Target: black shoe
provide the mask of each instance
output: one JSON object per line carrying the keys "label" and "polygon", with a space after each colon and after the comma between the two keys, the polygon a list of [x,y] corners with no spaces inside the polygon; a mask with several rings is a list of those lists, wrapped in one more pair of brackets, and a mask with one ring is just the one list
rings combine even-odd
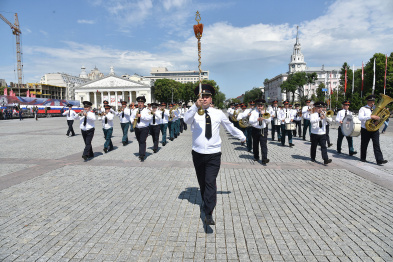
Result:
{"label": "black shoe", "polygon": [[105,148],[102,150],[106,153],[109,151],[107,150],[109,149]]}
{"label": "black shoe", "polygon": [[385,164],[389,161],[385,160],[381,160],[383,161],[377,161],[378,166],[379,165]]}
{"label": "black shoe", "polygon": [[357,154],[357,151],[352,151],[354,152],[350,152],[349,155],[351,156]]}
{"label": "black shoe", "polygon": [[327,147],[330,147],[334,144],[331,143],[327,145],[329,146]]}
{"label": "black shoe", "polygon": [[311,159],[312,162],[316,162],[316,160],[315,159]]}
{"label": "black shoe", "polygon": [[171,138],[168,140],[172,141],[175,139]]}
{"label": "black shoe", "polygon": [[269,163],[270,160],[268,159],[264,159],[263,161],[262,159],[262,164],[266,164]]}
{"label": "black shoe", "polygon": [[[341,154],[341,151],[337,151],[338,154]],[[351,154],[351,153],[350,152],[350,154]]]}
{"label": "black shoe", "polygon": [[361,162],[367,162],[366,159],[360,159]]}
{"label": "black shoe", "polygon": [[157,153],[157,149],[153,149],[153,152],[156,153]]}
{"label": "black shoe", "polygon": [[88,158],[88,156],[84,155],[81,157],[86,161]]}
{"label": "black shoe", "polygon": [[213,219],[212,215],[206,215],[204,221],[206,225],[215,225],[215,221]]}
{"label": "black shoe", "polygon": [[69,134],[66,134],[66,136],[69,136]]}
{"label": "black shoe", "polygon": [[259,158],[255,158],[254,156],[253,161],[259,161]]}
{"label": "black shoe", "polygon": [[77,136],[74,134],[72,135],[70,136]]}
{"label": "black shoe", "polygon": [[289,146],[292,147],[295,145],[292,143],[290,143]]}
{"label": "black shoe", "polygon": [[326,165],[332,162],[332,160],[331,159],[327,159],[325,160],[324,161],[325,166]]}
{"label": "black shoe", "polygon": [[303,141],[306,141],[305,137],[304,139],[303,137]]}
{"label": "black shoe", "polygon": [[145,158],[144,156],[141,156],[139,157],[141,162],[143,162]]}
{"label": "black shoe", "polygon": [[110,147],[108,151],[112,151],[114,148],[115,147]]}
{"label": "black shoe", "polygon": [[161,146],[165,146],[167,143],[167,142],[165,142],[161,144],[163,145]]}

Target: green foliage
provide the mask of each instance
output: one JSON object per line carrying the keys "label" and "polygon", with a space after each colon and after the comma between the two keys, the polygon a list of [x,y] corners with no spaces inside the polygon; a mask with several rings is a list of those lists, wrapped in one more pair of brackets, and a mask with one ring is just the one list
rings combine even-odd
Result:
{"label": "green foliage", "polygon": [[0,95],[4,95],[4,89],[7,87],[5,86],[1,86],[0,89]]}
{"label": "green foliage", "polygon": [[243,100],[244,103],[248,103],[257,99],[262,99],[263,97],[263,93],[260,88],[256,87],[254,87],[254,88],[250,90],[245,92]]}
{"label": "green foliage", "polygon": [[317,101],[325,101],[325,92],[321,90],[325,88],[325,84],[324,83],[320,83],[317,89],[316,88]]}
{"label": "green foliage", "polygon": [[307,74],[304,72],[295,72],[297,73],[290,74],[287,79],[287,80],[282,83],[280,87],[281,87],[282,92],[291,93],[292,95],[291,103],[294,104],[295,92],[298,92],[301,101],[304,97],[304,86],[307,82],[308,81]]}

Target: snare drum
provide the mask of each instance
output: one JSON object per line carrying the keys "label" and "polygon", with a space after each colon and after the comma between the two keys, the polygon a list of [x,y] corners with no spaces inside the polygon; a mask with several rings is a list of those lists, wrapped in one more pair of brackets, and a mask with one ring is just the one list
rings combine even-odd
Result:
{"label": "snare drum", "polygon": [[356,137],[360,135],[361,131],[361,122],[358,118],[358,117],[352,115],[348,115],[346,116],[345,116],[342,122],[341,127],[342,134],[345,136]]}
{"label": "snare drum", "polygon": [[290,123],[285,123],[285,130],[296,130],[296,124],[292,122]]}
{"label": "snare drum", "polygon": [[279,119],[277,118],[273,118],[273,125],[278,126],[282,125],[281,124]]}

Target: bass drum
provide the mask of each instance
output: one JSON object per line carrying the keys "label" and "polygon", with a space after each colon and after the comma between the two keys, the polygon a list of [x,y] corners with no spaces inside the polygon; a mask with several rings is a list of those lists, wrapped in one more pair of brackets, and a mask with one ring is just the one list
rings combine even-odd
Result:
{"label": "bass drum", "polygon": [[343,122],[341,125],[341,130],[344,136],[356,137],[360,135],[361,131],[361,122],[358,118],[358,117],[352,115],[348,115],[344,117]]}
{"label": "bass drum", "polygon": [[285,130],[296,130],[296,124],[291,122],[292,123],[285,123]]}

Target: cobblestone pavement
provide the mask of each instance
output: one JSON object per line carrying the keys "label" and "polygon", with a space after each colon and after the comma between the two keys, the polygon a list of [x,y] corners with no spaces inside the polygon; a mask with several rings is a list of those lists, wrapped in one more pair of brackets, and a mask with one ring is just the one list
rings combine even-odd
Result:
{"label": "cobblestone pavement", "polygon": [[[360,162],[358,157],[335,153],[337,133],[336,126],[331,128],[331,141],[335,145],[328,150],[333,162],[327,166],[323,165],[319,149],[316,163],[311,162],[309,156],[310,142],[295,138],[293,148],[279,146],[278,142],[269,140],[268,145],[270,163],[266,166],[252,160],[253,156],[235,139],[222,130],[222,164],[218,180],[218,199],[214,215],[216,226],[204,226],[200,209],[201,199],[191,157],[191,133],[189,129],[154,155],[150,136],[148,140],[147,159],[142,163],[138,161],[136,136],[130,133],[131,144],[122,147],[120,125],[116,120],[113,141],[116,149],[106,154],[102,152],[104,140],[102,130],[97,127],[93,142],[95,158],[85,163],[81,157],[84,145],[77,122],[74,125],[77,137],[65,136],[67,127],[65,118],[49,118],[36,121],[32,119],[0,121],[0,134],[2,138],[0,157],[0,261],[295,261],[393,261],[393,153],[392,148],[393,134],[391,130],[381,136],[382,152],[389,163],[383,166],[376,166],[371,144],[368,153],[367,163]],[[355,148],[360,152],[360,137],[354,139]],[[348,149],[344,139],[342,152],[347,153]]]}

